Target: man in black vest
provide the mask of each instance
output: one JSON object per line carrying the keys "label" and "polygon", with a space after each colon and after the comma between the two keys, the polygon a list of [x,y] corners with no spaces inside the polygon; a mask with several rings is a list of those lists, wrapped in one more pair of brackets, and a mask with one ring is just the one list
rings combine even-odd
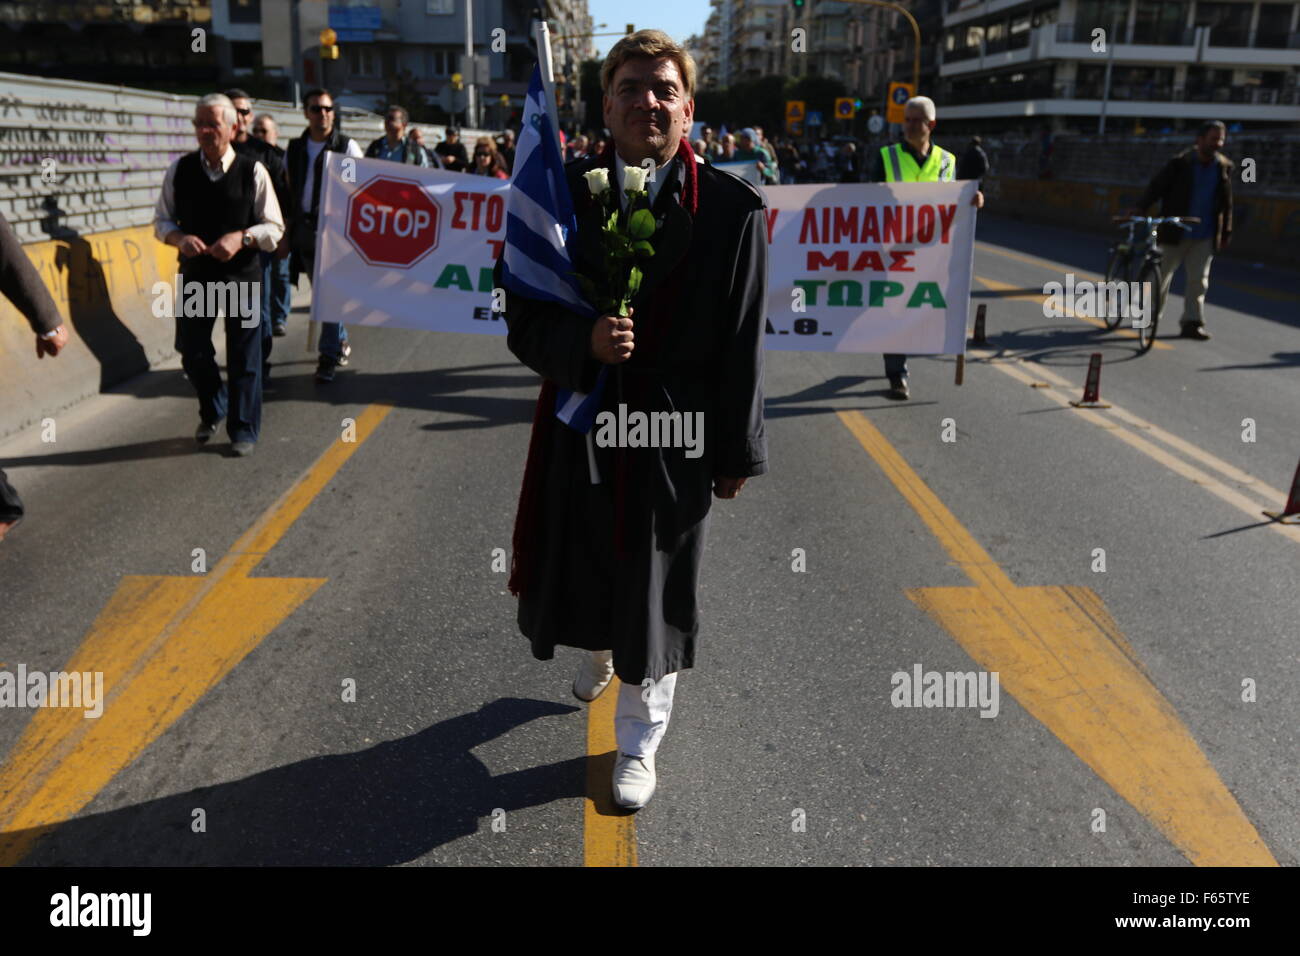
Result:
{"label": "man in black vest", "polygon": [[[290,143],[288,150],[288,172],[293,208],[291,234],[291,282],[296,286],[299,274],[313,274],[318,211],[321,193],[325,151],[337,152],[356,158],[363,158],[363,152],[355,142],[338,131],[335,121],[335,109],[331,94],[326,90],[318,88],[307,92],[304,98],[304,111],[309,127]],[[336,367],[346,365],[351,349],[348,344],[346,329],[339,323],[321,322],[319,360],[315,381],[324,383],[333,382]]]}
{"label": "man in black vest", "polygon": [[[195,436],[200,445],[210,440],[225,417],[234,456],[250,455],[259,436],[262,394],[261,265],[256,252],[274,250],[285,230],[270,174],[264,164],[236,153],[232,146],[238,117],[231,100],[221,94],[210,94],[200,99],[193,120],[200,149],[176,160],[167,170],[155,212],[155,236],[179,250],[179,271],[173,291],[173,308],[183,369],[199,396],[201,421]],[[224,314],[230,401],[217,364],[211,335],[217,314]]]}
{"label": "man in black vest", "polygon": [[[270,174],[277,198],[283,214],[288,202],[288,182],[283,159],[284,151],[250,134],[254,119],[251,101],[247,93],[240,89],[226,90],[225,94],[232,102],[237,114],[236,136],[232,145],[237,154],[248,156],[263,163]],[[284,328],[289,304],[282,300],[273,304],[284,309],[278,315],[274,314],[272,295],[275,273],[283,262],[287,270],[287,243],[283,238],[274,252],[259,251],[259,260],[262,266],[262,296],[261,300],[263,363],[263,384],[266,385],[270,375],[270,358],[273,345],[273,336],[286,334]]]}

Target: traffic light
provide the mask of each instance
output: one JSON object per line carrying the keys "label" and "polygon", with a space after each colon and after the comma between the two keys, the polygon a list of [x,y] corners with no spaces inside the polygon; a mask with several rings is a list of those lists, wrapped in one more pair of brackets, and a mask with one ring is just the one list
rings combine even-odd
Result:
{"label": "traffic light", "polygon": [[792,7],[796,15],[802,13],[805,7],[806,0],[791,0]]}
{"label": "traffic light", "polygon": [[319,36],[320,55],[322,60],[335,60],[339,58],[339,49],[337,45],[337,33],[332,29],[326,28],[320,31]]}
{"label": "traffic light", "polygon": [[855,107],[855,110],[862,110],[863,102],[861,98],[856,98],[854,103]]}

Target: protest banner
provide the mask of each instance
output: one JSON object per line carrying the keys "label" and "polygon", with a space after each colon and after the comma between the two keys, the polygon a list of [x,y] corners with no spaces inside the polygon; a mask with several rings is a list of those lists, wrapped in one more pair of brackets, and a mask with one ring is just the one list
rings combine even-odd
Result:
{"label": "protest banner", "polygon": [[[964,351],[973,255],[975,181],[968,182],[819,185],[765,187],[769,247],[767,349],[955,355]],[[507,181],[327,153],[313,291],[313,320],[365,325],[500,335],[507,332],[499,311],[493,311],[492,269],[504,240]]]}
{"label": "protest banner", "polygon": [[961,182],[818,185],[766,187],[769,247],[767,349],[928,354],[964,353],[973,259],[976,181]]}
{"label": "protest banner", "polygon": [[394,163],[377,159],[356,159],[326,152],[315,273],[312,282],[312,319],[358,325],[505,335],[506,329],[500,313],[492,311],[492,271],[504,241],[505,212],[509,181]]}

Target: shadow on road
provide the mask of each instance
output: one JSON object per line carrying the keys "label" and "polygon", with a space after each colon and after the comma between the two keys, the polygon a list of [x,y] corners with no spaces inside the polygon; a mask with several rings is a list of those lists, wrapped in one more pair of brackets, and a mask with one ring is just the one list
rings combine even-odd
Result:
{"label": "shadow on road", "polygon": [[[239,779],[69,821],[48,833],[22,865],[65,866],[381,866],[410,862],[447,843],[487,828],[495,809],[510,811],[586,795],[587,757],[493,776],[470,750],[532,720],[575,713],[577,706],[522,698],[500,698],[473,712],[437,723],[420,732],[354,752],[314,757]],[[206,816],[205,833],[191,831],[196,808]]]}

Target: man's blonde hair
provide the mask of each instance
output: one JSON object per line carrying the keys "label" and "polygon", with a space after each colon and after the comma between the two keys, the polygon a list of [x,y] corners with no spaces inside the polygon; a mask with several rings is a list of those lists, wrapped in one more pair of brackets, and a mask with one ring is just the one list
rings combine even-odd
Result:
{"label": "man's blonde hair", "polygon": [[696,64],[688,52],[665,33],[659,30],[647,29],[625,36],[615,44],[608,54],[601,68],[601,91],[612,96],[611,86],[617,70],[630,59],[641,57],[657,58],[668,57],[674,60],[681,76],[686,98],[693,99],[696,85]]}

